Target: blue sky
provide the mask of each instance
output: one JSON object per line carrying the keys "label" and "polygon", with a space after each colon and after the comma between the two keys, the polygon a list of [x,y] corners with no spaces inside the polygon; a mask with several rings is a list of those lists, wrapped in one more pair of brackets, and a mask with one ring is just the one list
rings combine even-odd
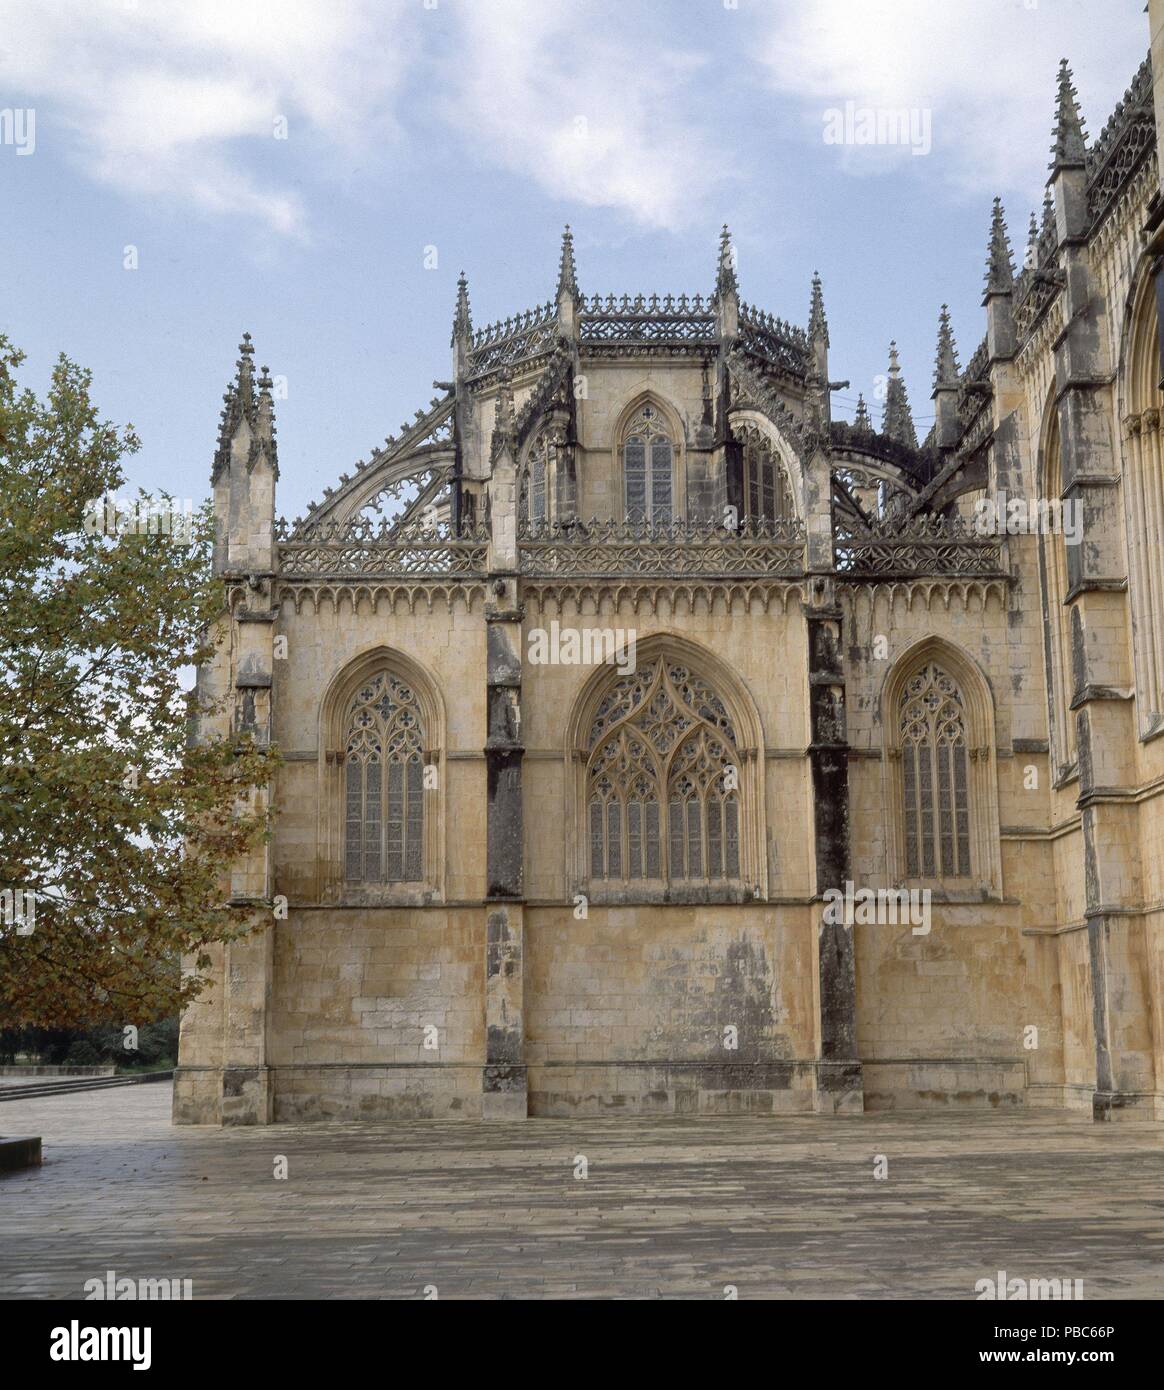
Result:
{"label": "blue sky", "polygon": [[[244,328],[287,391],[277,405],[281,471],[279,511],[290,518],[431,398],[433,379],[447,379],[456,274],[466,269],[476,326],[547,299],[554,289],[562,223],[574,226],[580,284],[585,292],[707,292],[713,284],[718,228],[726,219],[737,242],[742,297],[803,326],[814,268],[823,275],[833,377],[853,380],[837,411],[848,416],[858,389],[871,396],[896,337],[920,433],[927,429],[938,306],[948,301],[963,363],[985,332],[980,300],[992,196],[1002,195],[1019,263],[1030,209],[1041,206],[1060,56],[1070,58],[1090,138],[1096,137],[1149,47],[1143,0],[414,0],[154,4],[149,0],[0,0],[0,109],[35,111],[33,153],[0,142],[1,328],[30,355],[25,378],[40,390],[59,350],[92,369],[103,414],[135,425],[145,445],[130,467],[133,482],[198,499],[207,494],[219,412]],[[825,112],[910,107],[929,121],[929,149],[827,143]],[[138,269],[124,269],[125,247],[137,248]]]}

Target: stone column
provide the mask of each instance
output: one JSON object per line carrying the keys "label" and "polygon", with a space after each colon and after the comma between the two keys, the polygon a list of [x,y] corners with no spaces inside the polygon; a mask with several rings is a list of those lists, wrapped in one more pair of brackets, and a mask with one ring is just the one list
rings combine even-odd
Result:
{"label": "stone column", "polygon": [[486,604],[488,729],[485,750],[487,774],[486,840],[486,906],[485,1059],[482,1108],[484,1118],[524,1118],[527,1113],[527,1075],[524,1057],[523,978],[523,830],[521,712],[522,620],[518,566],[516,444],[513,436],[512,401],[507,383],[503,386],[494,436],[492,477],[490,484],[491,543],[489,549],[488,599]]}
{"label": "stone column", "polygon": [[1052,176],[1066,329],[1055,346],[1056,390],[1059,420],[1064,505],[1078,509],[1082,519],[1082,542],[1066,547],[1071,637],[1070,707],[1076,719],[1085,875],[1085,912],[1088,928],[1096,1059],[1093,1117],[1107,1121],[1138,1105],[1155,1087],[1146,983],[1139,842],[1134,796],[1136,733],[1134,716],[1119,462],[1113,436],[1112,363],[1101,284],[1092,276],[1086,239],[1089,222],[1085,171],[1072,90],[1065,75],[1061,79],[1061,132]]}
{"label": "stone column", "polygon": [[[846,693],[842,634],[842,613],[836,597],[831,530],[831,461],[826,451],[818,448],[806,465],[806,524],[808,536],[808,568],[806,605],[810,730],[809,759],[812,776],[816,894],[844,889],[851,876]],[[818,1058],[815,1109],[831,1112],[861,1112],[864,1105],[862,1071],[856,1048],[855,958],[852,926],[826,921],[824,908],[816,905],[817,923]]]}

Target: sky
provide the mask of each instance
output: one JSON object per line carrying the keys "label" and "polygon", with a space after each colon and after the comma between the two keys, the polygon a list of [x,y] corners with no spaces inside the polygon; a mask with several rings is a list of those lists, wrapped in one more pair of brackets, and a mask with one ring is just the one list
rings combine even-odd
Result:
{"label": "sky", "polygon": [[[710,292],[721,223],[731,225],[743,299],[804,326],[812,273],[821,272],[830,331],[830,375],[853,384],[835,398],[835,413],[850,419],[858,390],[875,397],[896,338],[920,436],[929,428],[938,309],[948,302],[963,364],[986,331],[981,297],[992,197],[1002,197],[1019,265],[1030,211],[1042,206],[1060,57],[1070,59],[1089,138],[1096,138],[1149,48],[1143,0],[404,0],[37,0],[0,0],[0,329],[29,355],[22,378],[41,392],[59,352],[91,369],[102,415],[137,429],[144,447],[127,465],[132,484],[197,501],[207,495],[220,409],[244,329],[278,381],[279,513],[291,519],[426,404],[451,372],[449,342],[458,272],[467,273],[475,327],[552,297],[563,224],[573,225],[580,286],[585,293]],[[912,114],[898,141],[859,142],[867,121],[899,109]]]}

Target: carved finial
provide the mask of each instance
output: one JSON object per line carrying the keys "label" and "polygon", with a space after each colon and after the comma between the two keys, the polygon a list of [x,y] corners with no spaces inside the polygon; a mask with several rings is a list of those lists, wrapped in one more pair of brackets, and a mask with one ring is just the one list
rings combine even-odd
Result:
{"label": "carved finial", "polygon": [[721,298],[727,293],[738,294],[738,281],[736,273],[736,255],[727,223],[722,226],[720,237],[716,284],[715,288],[717,298]]}
{"label": "carved finial", "polygon": [[889,364],[885,406],[882,423],[882,433],[912,448],[917,449],[917,439],[905,385],[901,375],[896,342],[892,341],[889,348]]}
{"label": "carved finial", "polygon": [[1051,150],[1053,158],[1050,167],[1052,174],[1063,168],[1084,167],[1086,160],[1086,136],[1068,61],[1064,57],[1059,65],[1056,119]]}
{"label": "carved finial", "polygon": [[469,338],[472,334],[472,323],[466,276],[463,269],[458,277],[456,302],[452,338],[453,345],[459,337]]}
{"label": "carved finial", "polygon": [[253,362],[254,347],[249,332],[244,332],[239,346],[235,377],[223,396],[224,405],[220,419],[220,427],[211,476],[213,482],[230,463],[232,441],[244,419],[254,428],[257,421]]}
{"label": "carved finial", "polygon": [[1042,215],[1041,234],[1050,237],[1054,236],[1055,230],[1055,201],[1049,184],[1045,191]]}
{"label": "carved finial", "polygon": [[943,304],[940,313],[934,380],[934,387],[949,386],[957,386],[960,373],[955,342],[953,334],[947,305]]}
{"label": "carved finial", "polygon": [[825,347],[829,346],[829,336],[823,301],[822,283],[818,272],[813,272],[808,333],[809,341],[823,340]]}
{"label": "carved finial", "polygon": [[559,300],[564,294],[576,300],[579,294],[578,290],[572,232],[570,227],[567,223],[563,231],[557,292]]}
{"label": "carved finial", "polygon": [[873,428],[867,405],[863,395],[859,393],[853,425],[855,429],[864,432],[873,432]]}
{"label": "carved finial", "polygon": [[1024,269],[1029,270],[1036,268],[1038,261],[1038,248],[1039,230],[1035,212],[1032,210],[1029,221],[1028,238],[1024,261]]}
{"label": "carved finial", "polygon": [[986,292],[1008,294],[1013,292],[1014,266],[1001,198],[996,197],[993,203],[990,239],[988,255],[986,281]]}

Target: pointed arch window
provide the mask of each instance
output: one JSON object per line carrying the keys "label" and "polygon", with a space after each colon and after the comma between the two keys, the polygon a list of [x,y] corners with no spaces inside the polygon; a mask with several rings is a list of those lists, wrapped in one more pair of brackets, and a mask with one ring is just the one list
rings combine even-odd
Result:
{"label": "pointed arch window", "polygon": [[647,523],[653,526],[670,525],[673,518],[673,478],[674,442],[658,408],[648,402],[639,409],[626,427],[622,448],[626,520],[635,523]]}
{"label": "pointed arch window", "polygon": [[928,663],[908,680],[900,700],[899,727],[903,774],[905,857],[906,874],[914,878],[962,878],[971,874],[967,721],[963,696],[955,681],[936,663]]}
{"label": "pointed arch window", "polygon": [[794,514],[791,494],[785,470],[769,440],[752,437],[746,443],[744,454],[744,500],[746,517],[753,521],[773,521],[790,517]]}
{"label": "pointed arch window", "polygon": [[559,423],[552,421],[535,434],[525,454],[520,472],[519,495],[519,515],[522,525],[536,527],[569,519],[573,512],[575,496],[572,459],[565,431]]}
{"label": "pointed arch window", "polygon": [[521,477],[520,513],[523,519],[534,525],[540,525],[552,519],[553,506],[552,499],[556,487],[559,462],[559,439],[553,431],[543,428],[535,437],[528,452]]}
{"label": "pointed arch window", "polygon": [[733,885],[741,881],[741,758],[733,722],[716,690],[684,665],[662,657],[615,682],[596,709],[587,740],[586,792],[589,874],[593,882],[635,883],[701,888]]}
{"label": "pointed arch window", "polygon": [[368,884],[419,883],[424,876],[424,729],[417,697],[411,687],[390,672],[381,672],[359,688],[349,707],[344,758],[344,877],[350,883]]}

